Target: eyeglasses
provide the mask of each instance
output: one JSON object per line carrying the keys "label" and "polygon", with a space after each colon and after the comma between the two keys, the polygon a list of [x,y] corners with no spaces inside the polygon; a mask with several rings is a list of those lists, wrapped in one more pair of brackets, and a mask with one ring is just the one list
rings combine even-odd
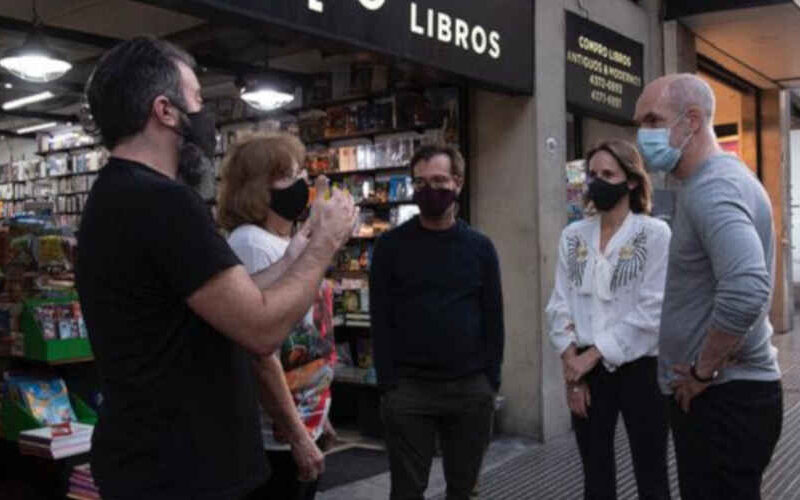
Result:
{"label": "eyeglasses", "polygon": [[429,186],[434,189],[447,188],[452,180],[452,177],[444,176],[435,176],[428,179],[417,177],[413,178],[412,185],[415,190],[419,190],[425,188],[423,187]]}

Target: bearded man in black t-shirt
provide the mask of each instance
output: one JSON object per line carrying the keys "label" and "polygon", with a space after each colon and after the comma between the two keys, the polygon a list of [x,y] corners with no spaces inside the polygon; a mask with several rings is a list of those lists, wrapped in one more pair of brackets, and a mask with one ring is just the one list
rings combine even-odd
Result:
{"label": "bearded man in black t-shirt", "polygon": [[215,119],[203,106],[200,84],[193,70],[194,60],[179,48],[154,38],[140,37],[121,44],[102,57],[87,86],[87,98],[94,124],[112,155],[89,195],[79,232],[77,286],[99,372],[104,399],[93,441],[92,470],[104,499],[242,499],[267,479],[257,408],[257,394],[250,366],[251,354],[266,355],[276,350],[294,325],[310,308],[321,280],[336,250],[347,240],[357,214],[351,197],[335,189],[328,201],[319,196],[308,222],[294,238],[283,260],[251,278],[217,230],[209,210],[200,197],[176,177],[185,177],[201,155],[211,156],[215,145]]}

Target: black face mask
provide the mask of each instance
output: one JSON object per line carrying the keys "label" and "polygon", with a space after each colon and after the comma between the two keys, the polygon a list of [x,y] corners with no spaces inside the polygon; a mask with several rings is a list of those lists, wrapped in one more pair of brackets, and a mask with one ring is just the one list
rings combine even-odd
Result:
{"label": "black face mask", "polygon": [[216,119],[214,113],[205,109],[192,113],[187,112],[180,107],[175,106],[186,118],[181,120],[181,125],[177,131],[184,139],[179,152],[178,176],[188,185],[196,187],[201,183],[204,176],[213,170],[211,162],[216,146]]}
{"label": "black face mask", "polygon": [[446,189],[434,189],[429,186],[425,186],[424,188],[414,191],[413,200],[418,206],[422,215],[426,217],[437,218],[443,216],[457,198],[457,194],[454,190]]}
{"label": "black face mask", "polygon": [[270,208],[277,214],[283,218],[290,221],[295,221],[301,216],[308,204],[309,196],[309,188],[305,179],[298,179],[296,182],[287,188],[278,190],[273,188],[271,191],[271,201]]}
{"label": "black face mask", "polygon": [[178,107],[187,119],[182,121],[181,126],[178,132],[184,138],[185,142],[196,145],[208,158],[212,158],[215,151],[217,142],[216,135],[216,117],[213,112],[204,108],[197,112],[189,113]]}
{"label": "black face mask", "polygon": [[600,178],[596,178],[591,181],[588,194],[597,209],[601,211],[607,211],[615,207],[621,198],[629,192],[627,181],[616,184],[612,184]]}

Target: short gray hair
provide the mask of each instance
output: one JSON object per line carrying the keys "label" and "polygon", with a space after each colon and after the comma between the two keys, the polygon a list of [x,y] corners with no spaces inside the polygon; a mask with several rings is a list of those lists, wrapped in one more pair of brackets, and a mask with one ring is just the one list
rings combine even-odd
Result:
{"label": "short gray hair", "polygon": [[670,101],[678,113],[685,113],[690,107],[695,106],[701,109],[711,124],[715,113],[715,97],[712,89],[708,83],[701,78],[693,74],[687,73],[677,75],[668,82],[668,93]]}

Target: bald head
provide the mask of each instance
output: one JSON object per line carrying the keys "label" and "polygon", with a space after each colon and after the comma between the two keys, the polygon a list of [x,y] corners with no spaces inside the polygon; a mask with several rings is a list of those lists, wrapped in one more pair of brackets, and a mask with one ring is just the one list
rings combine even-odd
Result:
{"label": "bald head", "polygon": [[646,114],[652,112],[659,114],[660,118],[668,120],[686,113],[691,109],[697,109],[707,125],[712,124],[715,111],[715,98],[712,88],[701,78],[691,73],[684,73],[664,76],[657,79],[646,86],[637,104],[635,120],[640,124],[648,121]]}
{"label": "bald head", "polygon": [[695,75],[687,73],[672,75],[667,82],[667,94],[669,102],[678,113],[685,113],[690,107],[697,107],[702,111],[707,120],[712,121],[715,111],[715,99],[713,91],[708,83],[701,78]]}
{"label": "bald head", "polygon": [[[639,125],[641,137],[643,129],[658,129],[667,131],[667,144],[663,144],[663,135],[643,135],[657,142],[639,146],[651,168],[670,171],[679,178],[687,177],[712,154],[716,154],[720,151],[714,130],[715,97],[711,88],[704,80],[692,74],[685,73],[665,76],[657,79],[646,86],[637,102],[634,120]],[[667,151],[669,158],[677,148],[679,161],[668,165],[661,161],[660,151]]]}

